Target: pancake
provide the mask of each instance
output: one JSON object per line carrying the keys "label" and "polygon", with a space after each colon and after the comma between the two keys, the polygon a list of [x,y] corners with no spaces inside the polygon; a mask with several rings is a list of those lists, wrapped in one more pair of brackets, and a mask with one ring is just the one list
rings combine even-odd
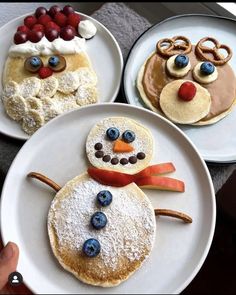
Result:
{"label": "pancake", "polygon": [[[93,166],[99,168],[127,173],[132,174],[136,173],[147,167],[152,158],[154,145],[153,138],[151,132],[145,127],[139,123],[131,119],[124,117],[111,117],[104,119],[98,123],[93,127],[88,135],[86,143],[86,151],[88,159]],[[109,140],[106,136],[106,130],[111,127],[117,127],[120,133],[119,139],[121,139],[124,131],[129,130],[133,131],[135,134],[135,140],[129,144],[134,149],[130,152],[124,152],[118,153],[113,151],[114,141]],[[104,161],[104,157],[97,158],[95,154],[97,152],[95,148],[95,143],[101,143],[103,156],[109,156],[109,161]],[[145,159],[138,159],[138,153],[145,153]],[[136,162],[132,164],[129,160],[131,156],[136,158]],[[127,159],[127,163],[124,165],[121,164],[121,159]],[[112,164],[112,159],[118,159],[116,164]]]}
{"label": "pancake", "polygon": [[[3,87],[7,83],[12,80],[18,83],[22,82],[25,78],[32,77],[38,77],[38,73],[31,73],[25,70],[24,65],[25,57],[14,57],[8,56],[8,57],[5,63],[3,74]],[[82,53],[76,54],[63,55],[63,56],[66,60],[66,68],[64,71],[57,73],[54,72],[53,75],[55,77],[59,76],[66,71],[74,71],[82,67],[88,67],[92,69],[91,62],[89,56],[84,52],[80,52]],[[44,65],[47,65],[48,60],[51,56],[40,56],[41,60],[43,61]]]}
{"label": "pancake", "polygon": [[[159,98],[162,90],[168,83],[179,79],[169,76],[166,72],[165,64],[167,60],[155,52],[152,52],[150,56],[148,57],[140,68],[137,78],[136,85],[139,91],[140,96],[142,100],[147,107],[155,112],[165,116],[160,107],[159,102]],[[207,125],[215,123],[227,116],[232,110],[235,103],[236,94],[236,81],[234,73],[228,62],[224,66],[217,66],[218,74],[218,78],[214,82],[207,84],[199,84],[208,90],[211,95],[212,102],[210,110],[206,116],[197,122],[189,123],[189,125]],[[200,62],[194,52],[195,46],[192,46],[192,51],[188,54],[191,64],[191,69],[187,75],[180,79],[197,82],[193,79],[192,71],[195,65]],[[152,68],[147,76],[146,68],[151,59],[153,62]],[[150,83],[147,88],[144,88],[144,79],[149,79]]]}
{"label": "pancake", "polygon": [[[8,56],[4,67],[3,80],[4,89],[2,95],[2,99],[7,115],[12,119],[19,122],[24,132],[31,135],[48,121],[56,116],[73,109],[79,108],[81,106],[95,103],[98,101],[97,80],[97,76],[93,69],[89,56],[84,51],[77,54],[67,54],[63,55],[66,61],[66,68],[60,72],[55,72],[49,77],[44,79],[40,79],[37,73],[31,73],[25,69],[24,64],[26,57],[18,56],[16,57]],[[39,56],[46,67],[51,56]],[[17,101],[20,101],[25,107],[23,111],[19,108]],[[29,102],[34,100],[34,105]],[[35,110],[35,105],[37,106]]]}
{"label": "pancake", "polygon": [[[155,217],[153,208],[148,198],[134,183],[130,184],[125,187],[118,188],[102,185],[90,178],[87,173],[76,177],[67,183],[56,195],[52,202],[48,215],[48,232],[51,246],[54,254],[61,266],[83,282],[88,284],[106,287],[110,287],[115,286],[127,279],[140,267],[151,252],[155,240],[156,224]],[[100,253],[95,257],[91,258],[85,255],[82,251],[83,243],[89,238],[94,238],[100,241],[101,247]],[[94,230],[90,224],[90,217],[99,210],[106,214],[108,222],[104,228],[99,230]],[[113,196],[112,202],[109,206],[100,208],[96,202],[96,195],[102,190],[109,190]]]}
{"label": "pancake", "polygon": [[186,80],[178,79],[167,84],[163,89],[160,96],[160,106],[162,110],[168,118],[172,121],[176,123],[183,124],[189,124],[198,121],[207,115],[210,109],[211,105],[211,97],[208,91],[204,87],[200,86],[200,84],[193,82],[196,88],[196,93],[192,100],[188,101],[184,101],[178,97],[178,91],[180,87]]}

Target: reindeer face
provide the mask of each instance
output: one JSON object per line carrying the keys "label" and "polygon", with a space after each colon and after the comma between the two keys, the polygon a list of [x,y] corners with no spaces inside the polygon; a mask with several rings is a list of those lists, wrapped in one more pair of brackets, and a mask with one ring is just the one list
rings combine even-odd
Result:
{"label": "reindeer face", "polygon": [[160,110],[170,119],[176,123],[191,124],[198,122],[209,123],[217,117],[228,110],[232,105],[235,98],[235,77],[233,71],[228,62],[232,56],[232,50],[226,45],[221,44],[213,38],[204,38],[199,41],[196,46],[192,45],[188,38],[181,36],[177,36],[170,39],[166,38],[158,41],[156,48],[156,53],[151,56],[147,61],[142,75],[138,82],[138,86],[141,96],[145,96],[155,109]]}

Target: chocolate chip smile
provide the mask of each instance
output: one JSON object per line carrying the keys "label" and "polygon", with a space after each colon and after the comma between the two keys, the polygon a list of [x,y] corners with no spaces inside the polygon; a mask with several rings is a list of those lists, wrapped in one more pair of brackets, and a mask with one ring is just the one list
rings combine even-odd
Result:
{"label": "chocolate chip smile", "polygon": [[122,165],[127,165],[128,163],[132,164],[136,164],[138,160],[142,160],[146,157],[145,153],[141,152],[137,153],[137,155],[133,155],[128,158],[129,159],[122,157],[124,158],[119,159],[118,157],[111,158],[111,156],[109,155],[104,155],[104,152],[102,151],[103,145],[99,142],[94,145],[94,149],[96,150],[95,155],[96,158],[102,158],[103,161],[108,163],[109,161],[112,165],[116,165],[119,163]]}

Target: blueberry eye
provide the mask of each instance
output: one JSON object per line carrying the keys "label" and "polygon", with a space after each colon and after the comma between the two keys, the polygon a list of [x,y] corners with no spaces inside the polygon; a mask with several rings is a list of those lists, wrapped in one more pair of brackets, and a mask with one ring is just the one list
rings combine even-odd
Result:
{"label": "blueberry eye", "polygon": [[177,55],[174,61],[176,66],[176,67],[181,68],[183,68],[187,66],[189,62],[189,57],[185,55],[181,54],[179,55]]}
{"label": "blueberry eye", "polygon": [[135,134],[134,132],[130,130],[126,130],[122,135],[123,140],[128,143],[130,143],[134,141],[135,139]]}
{"label": "blueberry eye", "polygon": [[118,129],[114,127],[109,127],[111,128],[107,129],[106,134],[108,138],[109,139],[113,141],[117,139],[120,135],[120,133]]}
{"label": "blueberry eye", "polygon": [[37,66],[41,65],[41,59],[40,58],[35,56],[36,57],[31,57],[30,62],[31,66],[35,67],[39,67]]}
{"label": "blueberry eye", "polygon": [[24,66],[26,70],[32,73],[36,73],[43,65],[43,63],[41,59],[39,58],[41,57],[35,56],[30,56],[32,57],[28,57],[25,61]]}
{"label": "blueberry eye", "polygon": [[60,61],[58,57],[57,56],[53,56],[49,58],[48,62],[50,66],[55,67],[59,64]]}
{"label": "blueberry eye", "polygon": [[60,55],[54,55],[56,56],[51,56],[48,60],[48,64],[49,68],[50,68],[55,72],[59,72],[63,71],[66,67],[66,61],[64,57]]}
{"label": "blueberry eye", "polygon": [[209,75],[213,73],[215,70],[215,66],[210,62],[203,62],[200,67],[200,70],[201,74],[205,75]]}

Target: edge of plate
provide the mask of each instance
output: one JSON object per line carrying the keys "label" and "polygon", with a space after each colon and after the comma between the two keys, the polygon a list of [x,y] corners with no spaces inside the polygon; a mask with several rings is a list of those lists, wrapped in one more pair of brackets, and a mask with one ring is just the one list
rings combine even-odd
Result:
{"label": "edge of plate", "polygon": [[[117,80],[118,80],[117,86],[112,96],[109,101],[109,103],[110,103],[114,102],[121,86],[122,82],[122,78],[124,66],[124,62],[122,52],[120,47],[117,41],[112,33],[100,22],[94,18],[86,14],[76,11],[78,14],[91,20],[101,26],[104,31],[108,34],[114,43],[117,50],[119,56],[119,60],[120,68],[119,67],[120,74]],[[28,135],[23,136],[9,134],[1,130],[0,129],[0,133],[11,138],[12,138],[19,140],[26,141],[31,137]],[[35,13],[32,11],[30,12],[14,18],[2,26],[1,25],[0,30],[5,27],[14,22],[24,18],[25,16]],[[1,85],[2,83],[2,75],[1,77]]]}
{"label": "edge of plate", "polygon": [[[198,14],[193,13],[191,14],[185,14],[173,16],[165,19],[152,25],[141,34],[135,41],[129,51],[125,62],[122,75],[121,92],[127,103],[132,105],[128,95],[127,94],[125,84],[125,79],[127,75],[127,69],[129,62],[129,58],[133,50],[137,44],[142,38],[145,33],[159,26],[164,23],[178,18],[187,17],[206,17],[222,19],[230,21],[232,21],[236,24],[236,19],[228,17],[221,16],[209,14]],[[231,164],[236,163],[236,154],[234,159],[228,160],[217,160],[210,158],[209,158],[204,155],[203,154],[203,159],[207,162],[217,164]],[[148,108],[144,107],[143,109],[149,110]]]}
{"label": "edge of plate", "polygon": [[[158,117],[159,119],[164,121],[168,125],[172,126],[175,130],[183,136],[190,145],[195,152],[198,157],[200,162],[206,173],[210,187],[212,206],[212,217],[211,228],[204,252],[203,252],[200,260],[189,277],[185,280],[179,288],[172,293],[177,294],[184,290],[194,278],[197,274],[202,266],[207,256],[211,246],[214,234],[216,221],[216,208],[215,193],[213,183],[208,169],[205,162],[195,146],[182,130],[179,129],[176,125],[160,115],[148,110],[141,107],[119,103],[113,103],[115,104],[107,103],[102,103],[98,105],[89,105],[82,108],[85,109],[93,108],[97,106],[103,108],[108,106],[113,108],[117,106],[122,107],[133,109],[138,109],[142,111]],[[4,198],[3,198],[11,171],[14,169],[14,166],[23,150],[26,148],[30,141],[27,141],[23,146],[16,156],[11,165],[6,176],[3,186],[1,194],[0,203],[0,229],[3,245],[6,245],[7,241],[5,235],[5,229],[2,228],[3,222],[3,214],[2,214]],[[81,108],[79,109],[72,110],[60,116],[53,119],[39,129],[33,134],[31,138],[34,138],[39,133],[46,128],[62,117],[66,116],[70,113],[75,112],[80,112]],[[27,287],[36,294],[36,290],[30,287],[30,283],[24,282]]]}

